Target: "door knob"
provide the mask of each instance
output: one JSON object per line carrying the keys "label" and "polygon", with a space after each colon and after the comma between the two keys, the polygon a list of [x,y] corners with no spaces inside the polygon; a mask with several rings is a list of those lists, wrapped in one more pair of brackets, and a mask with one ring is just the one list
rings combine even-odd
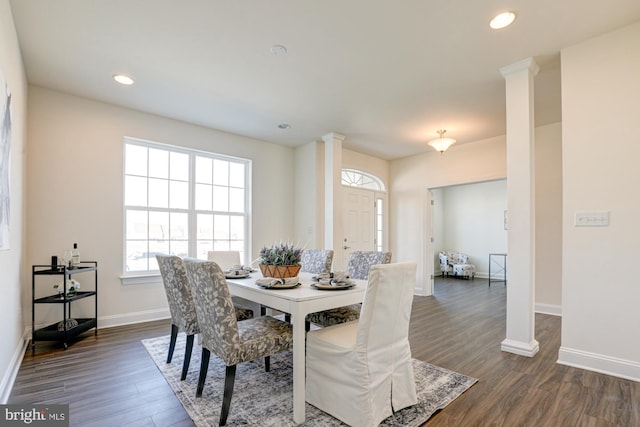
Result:
{"label": "door knob", "polygon": [[346,250],[350,248],[350,247],[345,245],[344,247],[343,245],[343,249]]}

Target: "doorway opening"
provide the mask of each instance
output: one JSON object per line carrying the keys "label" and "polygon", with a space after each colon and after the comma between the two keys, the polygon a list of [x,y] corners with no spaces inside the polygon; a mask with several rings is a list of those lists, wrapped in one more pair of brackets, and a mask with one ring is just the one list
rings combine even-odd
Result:
{"label": "doorway opening", "polygon": [[367,172],[351,169],[342,169],[342,179],[344,203],[343,202],[344,211],[343,215],[344,235],[342,244],[343,254],[341,261],[343,268],[347,265],[348,257],[355,251],[386,251],[388,246],[388,207],[385,183],[379,178]]}
{"label": "doorway opening", "polygon": [[427,230],[431,233],[427,238],[429,263],[432,269],[431,291],[432,295],[435,287],[434,279],[442,275],[439,257],[441,251],[465,253],[469,258],[469,263],[476,266],[475,278],[489,278],[489,253],[507,252],[507,231],[504,226],[504,213],[507,208],[507,198],[506,179],[492,181],[488,181],[434,188],[428,189],[428,197],[430,201],[430,219]]}

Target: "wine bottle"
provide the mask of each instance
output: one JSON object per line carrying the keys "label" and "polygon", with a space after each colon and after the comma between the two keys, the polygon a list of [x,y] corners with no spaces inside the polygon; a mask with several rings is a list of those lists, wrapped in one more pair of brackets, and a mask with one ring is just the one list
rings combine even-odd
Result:
{"label": "wine bottle", "polygon": [[80,262],[80,254],[78,248],[77,243],[74,243],[73,246],[71,264],[74,268],[75,267],[79,266]]}

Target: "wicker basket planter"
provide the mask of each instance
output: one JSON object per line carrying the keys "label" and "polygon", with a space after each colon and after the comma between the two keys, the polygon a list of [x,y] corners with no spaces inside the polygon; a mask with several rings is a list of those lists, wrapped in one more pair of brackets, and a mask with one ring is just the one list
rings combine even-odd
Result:
{"label": "wicker basket planter", "polygon": [[296,277],[299,273],[301,266],[300,264],[290,265],[275,265],[259,264],[262,273],[264,277],[285,278]]}

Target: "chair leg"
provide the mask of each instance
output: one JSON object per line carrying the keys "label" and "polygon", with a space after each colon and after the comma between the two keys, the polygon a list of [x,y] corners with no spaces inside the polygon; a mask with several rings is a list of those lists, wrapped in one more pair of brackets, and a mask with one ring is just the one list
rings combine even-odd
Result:
{"label": "chair leg", "polygon": [[270,370],[270,356],[266,356],[264,359],[265,365],[265,372],[269,372]]}
{"label": "chair leg", "polygon": [[223,403],[220,418],[219,425],[222,426],[226,425],[226,423],[229,412],[234,386],[235,377],[236,369],[236,365],[226,367],[225,383],[224,388]]}
{"label": "chair leg", "polygon": [[262,316],[266,315],[266,307],[261,305],[260,308],[260,315]]}
{"label": "chair leg", "polygon": [[291,314],[287,313],[285,313],[284,318],[285,318],[285,322],[290,323],[291,323]]}
{"label": "chair leg", "polygon": [[194,339],[194,334],[190,335],[187,335],[185,351],[183,366],[181,377],[181,381],[186,379],[187,374],[190,363],[190,360],[192,352]]}
{"label": "chair leg", "polygon": [[197,386],[196,397],[201,397],[207,373],[210,356],[210,352],[207,348],[202,348],[200,373]]}
{"label": "chair leg", "polygon": [[179,329],[176,325],[172,324],[171,327],[170,344],[166,363],[171,363],[172,358],[175,347],[176,342]]}
{"label": "chair leg", "polygon": [[306,321],[305,322],[305,332],[309,332],[310,330],[310,322]]}

